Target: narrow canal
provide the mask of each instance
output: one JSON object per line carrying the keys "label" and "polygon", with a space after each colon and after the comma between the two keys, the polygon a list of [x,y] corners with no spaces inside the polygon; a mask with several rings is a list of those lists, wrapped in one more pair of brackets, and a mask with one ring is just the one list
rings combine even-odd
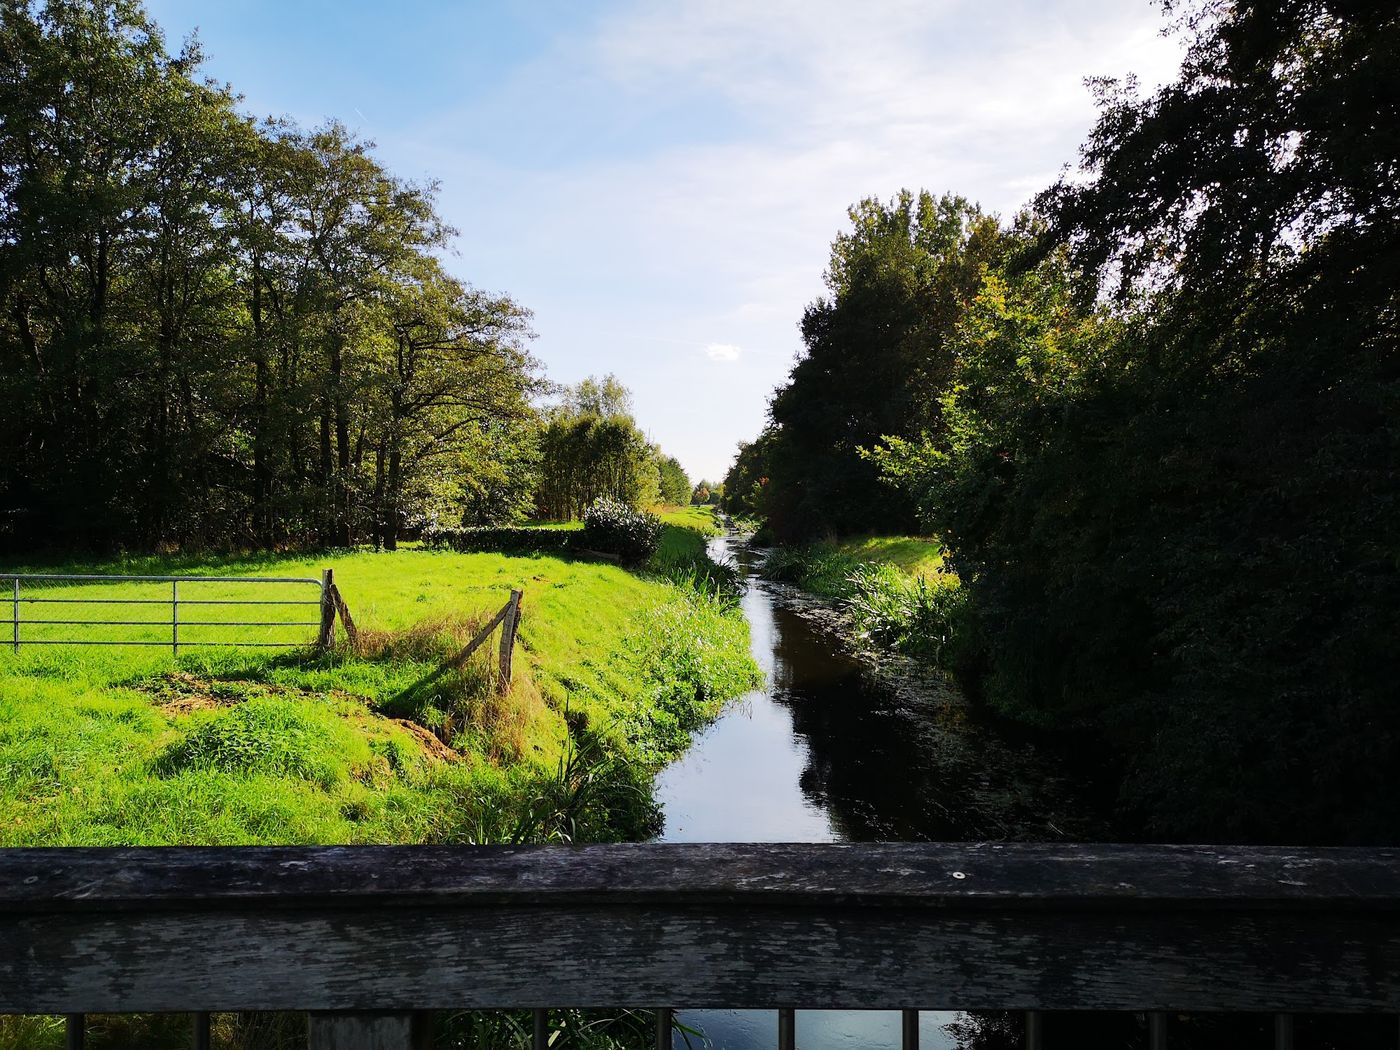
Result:
{"label": "narrow canal", "polygon": [[[758,556],[730,534],[711,541],[711,557],[736,563],[748,582],[741,604],[749,623],[754,657],[765,672],[766,684],[733,706],[657,779],[657,796],[666,817],[662,841],[826,841],[1046,839],[1078,835],[1081,822],[1071,815],[1083,812],[1043,757],[980,729],[956,693],[935,678],[898,667],[877,672],[849,651],[831,611],[791,588],[757,578]],[[798,1044],[806,1050],[899,1047],[900,1015],[888,1011],[798,1013]],[[768,1050],[776,1044],[776,1016],[772,1011],[683,1012],[681,1021],[704,1032],[717,1050]],[[957,1013],[927,1013],[921,1016],[921,1047],[958,1048]]]}

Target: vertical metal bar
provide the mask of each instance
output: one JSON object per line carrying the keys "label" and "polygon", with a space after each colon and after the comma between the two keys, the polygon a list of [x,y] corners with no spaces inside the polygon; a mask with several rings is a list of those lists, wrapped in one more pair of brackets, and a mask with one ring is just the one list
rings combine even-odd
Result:
{"label": "vertical metal bar", "polygon": [[198,1012],[193,1015],[193,1042],[195,1050],[210,1050],[210,1012]]}
{"label": "vertical metal bar", "polygon": [[1025,1033],[1025,1050],[1043,1050],[1043,1016],[1041,1012],[1036,1010],[1025,1011],[1024,1023]]}
{"label": "vertical metal bar", "polygon": [[65,1050],[83,1050],[84,1042],[84,1034],[85,1014],[68,1014],[65,1019]]}
{"label": "vertical metal bar", "polygon": [[1148,1013],[1148,1020],[1149,1050],[1166,1050],[1168,1045],[1167,1028],[1168,1015],[1164,1012],[1156,1011]]}
{"label": "vertical metal bar", "polygon": [[904,1009],[902,1013],[902,1050],[919,1050],[919,1011],[915,1009]]}
{"label": "vertical metal bar", "polygon": [[674,1011],[668,1007],[656,1010],[656,1033],[655,1040],[656,1050],[672,1050],[673,1044],[673,1019]]}
{"label": "vertical metal bar", "polygon": [[16,576],[13,582],[13,650],[17,655],[20,650],[20,578]]}
{"label": "vertical metal bar", "polygon": [[547,1050],[549,1033],[548,1028],[548,1009],[533,1009],[533,1018],[532,1050]]}
{"label": "vertical metal bar", "polygon": [[779,1009],[778,1014],[778,1050],[795,1050],[795,1009]]}
{"label": "vertical metal bar", "polygon": [[172,580],[171,584],[172,590],[172,656],[178,656],[179,640],[178,628],[179,624],[178,611],[178,581]]}
{"label": "vertical metal bar", "polygon": [[1274,1042],[1275,1050],[1294,1050],[1294,1020],[1293,1015],[1285,1013],[1277,1013],[1274,1019]]}

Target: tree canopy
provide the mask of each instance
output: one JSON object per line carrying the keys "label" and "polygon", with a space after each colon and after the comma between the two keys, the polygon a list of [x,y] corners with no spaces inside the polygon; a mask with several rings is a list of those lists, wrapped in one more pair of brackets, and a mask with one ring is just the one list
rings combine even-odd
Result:
{"label": "tree canopy", "polygon": [[174,545],[394,542],[403,528],[438,512],[510,517],[519,512],[524,472],[502,479],[494,447],[515,441],[541,385],[529,352],[529,313],[506,297],[484,294],[446,275],[436,257],[452,232],[435,211],[435,186],[406,182],[382,167],[366,143],[334,121],[312,131],[240,115],[230,89],[201,77],[197,43],[172,55],[140,5],[126,0],[32,4],[8,0],[0,11],[0,393],[7,407],[0,424],[8,454],[0,469],[0,534],[9,544]]}
{"label": "tree canopy", "polygon": [[[1145,96],[1132,83],[1096,82],[1100,113],[1080,166],[1039,196],[1027,214],[1006,225],[924,195],[853,209],[851,230],[834,244],[829,297],[810,307],[802,325],[807,351],[773,401],[772,426],[740,452],[727,480],[731,508],[766,514],[779,537],[818,529],[899,531],[911,519],[938,535],[963,582],[957,638],[947,652],[967,687],[1006,717],[1099,740],[1132,825],[1163,836],[1394,841],[1400,774],[1399,654],[1392,642],[1400,630],[1400,425],[1400,131],[1400,15],[1393,4],[1284,2],[1172,5],[1191,46],[1179,80]],[[806,453],[824,432],[836,436],[825,455]],[[875,471],[898,490],[881,494]]]}

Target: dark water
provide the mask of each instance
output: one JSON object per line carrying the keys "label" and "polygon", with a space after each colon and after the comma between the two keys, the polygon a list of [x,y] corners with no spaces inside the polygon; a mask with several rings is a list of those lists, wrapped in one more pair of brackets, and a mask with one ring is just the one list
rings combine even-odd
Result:
{"label": "dark water", "polygon": [[[766,687],[745,696],[700,736],[687,754],[658,777],[657,795],[665,814],[664,841],[784,841],[977,840],[993,838],[1055,838],[1070,833],[1076,806],[1040,755],[1009,746],[977,727],[957,694],[938,681],[897,666],[877,673],[847,650],[832,611],[789,588],[754,578],[755,556],[731,536],[711,541],[712,558],[736,562],[750,579],[742,604],[750,625],[753,654],[766,675]],[[900,1046],[899,1015],[891,1011],[801,1013],[798,1018],[799,1043],[807,1050]],[[692,1011],[681,1016],[724,1050],[755,1050],[775,1046],[776,1015],[761,1011]],[[943,1028],[958,1015],[929,1013],[922,1017],[921,1045],[932,1049],[959,1045]]]}
{"label": "dark water", "polygon": [[[1102,840],[1113,835],[1101,815],[1056,772],[1054,758],[978,723],[956,692],[926,673],[891,659],[877,669],[851,655],[832,609],[788,587],[760,581],[753,574],[757,557],[730,536],[712,541],[711,556],[736,563],[750,580],[742,605],[750,625],[753,655],[766,674],[766,686],[734,706],[698,738],[690,751],[658,777],[657,796],[665,812],[665,841]],[[899,1016],[893,1012],[800,1012],[797,1025],[798,1045],[806,1050],[900,1047]],[[1089,1048],[1146,1046],[1145,1020],[1141,1014],[1053,1014],[1046,1018],[1046,1044]],[[1196,1015],[1175,1020],[1172,1044],[1185,1050],[1222,1050],[1271,1045],[1272,1018],[1246,1015]],[[921,1015],[921,1046],[934,1049],[1020,1046],[1019,1017],[984,1014],[979,1023],[956,1013],[929,1013]],[[1298,1044],[1322,1050],[1394,1050],[1394,1018],[1299,1017]],[[776,1015],[765,1011],[688,1011],[681,1020],[703,1031],[718,1050],[768,1050],[776,1045]],[[960,1021],[970,1025],[962,1041],[945,1026]]]}

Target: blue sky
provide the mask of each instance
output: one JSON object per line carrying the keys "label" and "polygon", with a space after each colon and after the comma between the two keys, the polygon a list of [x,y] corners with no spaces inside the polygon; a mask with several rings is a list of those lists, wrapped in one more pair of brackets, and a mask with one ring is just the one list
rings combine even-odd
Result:
{"label": "blue sky", "polygon": [[634,392],[639,423],[695,477],[722,475],[738,441],[751,439],[764,422],[767,394],[785,377],[800,346],[797,325],[803,306],[819,294],[829,246],[852,202],[909,187],[961,193],[1006,216],[1073,160],[1094,115],[1083,77],[1137,73],[1147,87],[1171,78],[1180,59],[1179,43],[1158,35],[1164,20],[1155,4],[1133,0],[672,0],[532,3],[317,0],[147,0],[173,45],[197,28],[209,58],[206,71],[236,88],[256,115],[287,115],[310,127],[334,116],[378,144],[378,154],[396,174],[441,182],[441,211],[460,232],[449,266],[471,284],[508,294],[534,311],[535,352],[558,382],[614,371]]}

